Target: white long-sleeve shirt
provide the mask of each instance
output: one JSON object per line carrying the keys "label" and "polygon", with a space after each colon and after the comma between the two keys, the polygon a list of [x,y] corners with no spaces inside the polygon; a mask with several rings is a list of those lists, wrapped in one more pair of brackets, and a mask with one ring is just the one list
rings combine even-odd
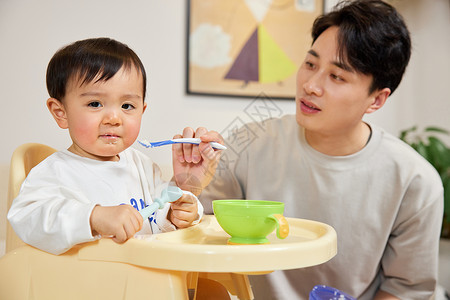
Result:
{"label": "white long-sleeve shirt", "polygon": [[[122,204],[129,204],[140,210],[152,203],[152,198],[158,198],[162,190],[167,187],[168,183],[162,180],[159,167],[146,156],[138,151],[130,148],[119,154],[121,160],[114,162],[104,162],[79,156],[66,150],[54,153],[30,171],[21,188],[19,195],[13,202],[8,214],[8,219],[16,233],[24,242],[45,251],[56,254],[63,253],[75,245],[81,243],[94,240],[100,237],[92,235],[90,224],[90,215],[95,205],[114,206]],[[136,234],[150,234],[175,230],[175,226],[167,219],[167,214],[171,204],[167,203],[163,209],[157,210],[151,217],[144,221],[142,229]],[[199,220],[203,213],[203,206],[198,202]]]}

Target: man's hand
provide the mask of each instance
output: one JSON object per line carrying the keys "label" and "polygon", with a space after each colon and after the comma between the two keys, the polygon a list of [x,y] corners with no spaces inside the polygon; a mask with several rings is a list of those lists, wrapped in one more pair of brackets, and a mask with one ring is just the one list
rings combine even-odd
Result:
{"label": "man's hand", "polygon": [[224,144],[222,136],[218,133],[214,131],[208,131],[203,127],[198,128],[195,132],[192,128],[188,127],[183,130],[183,135],[175,135],[174,138],[200,138],[202,142],[198,145],[188,144],[176,144],[172,145],[174,178],[177,186],[184,190],[189,191],[198,196],[205,187],[209,184],[213,177],[219,161],[221,153],[221,150],[214,150],[208,142],[216,142]]}
{"label": "man's hand", "polygon": [[113,242],[122,243],[134,236],[134,234],[142,228],[143,218],[135,208],[130,205],[121,205],[117,206],[96,206],[93,210],[90,217],[90,224],[93,235],[112,236]]}
{"label": "man's hand", "polygon": [[191,226],[192,222],[198,218],[198,206],[197,199],[193,195],[189,194],[185,194],[176,201],[171,203],[171,207],[169,211],[168,218],[177,228],[185,228]]}

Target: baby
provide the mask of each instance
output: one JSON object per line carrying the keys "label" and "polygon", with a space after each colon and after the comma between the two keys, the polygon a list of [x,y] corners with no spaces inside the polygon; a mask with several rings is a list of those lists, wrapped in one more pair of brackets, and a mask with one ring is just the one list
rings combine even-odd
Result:
{"label": "baby", "polygon": [[[108,236],[120,244],[137,234],[146,234],[164,232],[191,226],[201,219],[204,210],[196,196],[189,192],[184,192],[182,197],[175,202],[166,205],[144,221],[139,211],[150,204],[169,184],[161,179],[160,169],[145,155],[130,147],[138,137],[142,116],[147,106],[144,100],[146,91],[146,74],[143,64],[134,51],[120,42],[107,38],[94,38],[75,42],[57,51],[49,63],[47,71],[47,86],[50,97],[47,101],[47,107],[60,128],[68,129],[72,142],[70,148],[55,153],[31,170],[8,214],[8,219],[17,234],[25,242],[49,253],[60,254],[77,244],[94,240],[102,236]],[[203,131],[202,144],[191,147],[205,159],[218,159],[208,142],[221,140],[214,133]],[[174,159],[175,178],[178,170],[186,170],[185,162]]]}

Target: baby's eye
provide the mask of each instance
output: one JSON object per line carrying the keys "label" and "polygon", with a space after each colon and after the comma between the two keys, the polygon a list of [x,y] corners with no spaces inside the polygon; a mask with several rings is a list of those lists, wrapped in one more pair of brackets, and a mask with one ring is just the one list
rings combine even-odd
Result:
{"label": "baby's eye", "polygon": [[89,107],[98,108],[102,106],[100,102],[96,101],[93,101],[88,104]]}
{"label": "baby's eye", "polygon": [[129,110],[134,109],[132,108],[136,108],[131,104],[125,103],[127,104],[123,104],[122,107],[122,109]]}

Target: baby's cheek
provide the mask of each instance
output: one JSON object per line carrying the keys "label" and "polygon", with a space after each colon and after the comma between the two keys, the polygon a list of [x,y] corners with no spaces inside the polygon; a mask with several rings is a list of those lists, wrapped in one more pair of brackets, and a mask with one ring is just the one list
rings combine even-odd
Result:
{"label": "baby's cheek", "polygon": [[76,132],[79,137],[86,141],[93,141],[97,139],[98,134],[98,130],[97,130],[87,122],[86,123],[76,128]]}
{"label": "baby's cheek", "polygon": [[70,130],[71,136],[80,142],[91,142],[97,138],[98,132],[97,128],[94,128],[94,127],[88,119],[81,119],[76,122],[72,123],[69,128]]}
{"label": "baby's cheek", "polygon": [[134,143],[138,136],[140,131],[140,121],[139,123],[135,123],[129,124],[129,126],[127,128],[127,135],[126,133],[127,140],[130,144]]}

